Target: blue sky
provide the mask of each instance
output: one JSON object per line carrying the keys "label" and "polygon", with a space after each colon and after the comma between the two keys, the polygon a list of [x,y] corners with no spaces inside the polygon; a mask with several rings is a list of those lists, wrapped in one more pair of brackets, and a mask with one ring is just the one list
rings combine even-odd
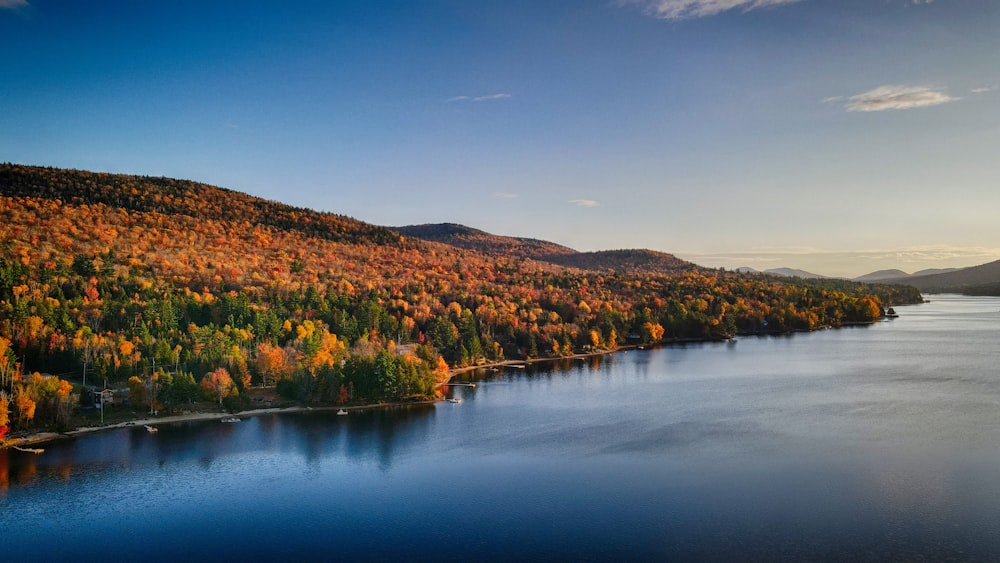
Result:
{"label": "blue sky", "polygon": [[825,274],[855,276],[880,268],[918,269],[983,263],[1000,258],[1000,1],[983,0],[671,0],[255,2],[0,0],[0,161],[192,179],[385,225],[454,221],[500,234],[547,239],[582,250],[645,247],[673,253],[708,266],[798,267]]}

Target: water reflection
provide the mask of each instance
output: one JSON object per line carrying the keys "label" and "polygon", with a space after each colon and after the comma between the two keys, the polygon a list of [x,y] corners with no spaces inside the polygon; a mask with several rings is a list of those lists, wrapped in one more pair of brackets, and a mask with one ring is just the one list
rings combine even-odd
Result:
{"label": "water reflection", "polygon": [[[6,494],[11,485],[20,486],[28,484],[35,478],[37,471],[36,454],[29,454],[19,455],[23,453],[6,449],[0,451],[0,493]],[[12,460],[11,457],[24,457],[23,461],[17,463]]]}
{"label": "water reflection", "polygon": [[327,411],[297,413],[269,414],[248,418],[237,424],[203,421],[160,425],[158,433],[150,433],[140,426],[92,434],[46,444],[44,454],[36,454],[7,449],[0,451],[0,492],[6,492],[12,485],[25,486],[38,479],[71,481],[76,473],[92,478],[107,474],[111,479],[115,470],[141,469],[146,466],[156,466],[162,469],[192,463],[205,471],[211,471],[216,460],[258,452],[279,450],[288,455],[298,455],[313,466],[326,458],[339,456],[358,462],[373,462],[383,473],[392,468],[395,457],[422,445],[433,428],[434,406],[423,404],[353,412],[346,417]]}
{"label": "water reflection", "polygon": [[345,418],[328,411],[283,417],[281,423],[295,433],[291,436],[296,442],[295,451],[302,451],[307,461],[312,465],[329,456],[344,456],[349,459],[359,461],[376,460],[380,470],[387,471],[392,467],[394,457],[400,454],[398,448],[420,448],[426,440],[431,428],[435,411],[434,405],[420,405],[398,406],[353,413]]}

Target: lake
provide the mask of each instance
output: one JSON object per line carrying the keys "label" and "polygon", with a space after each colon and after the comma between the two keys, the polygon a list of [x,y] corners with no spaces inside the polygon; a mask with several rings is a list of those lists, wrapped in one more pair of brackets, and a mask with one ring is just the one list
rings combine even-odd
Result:
{"label": "lake", "polygon": [[155,434],[133,427],[45,445],[44,455],[0,451],[0,559],[257,560],[347,559],[416,560],[572,559],[775,560],[974,560],[1000,557],[1000,299],[931,295],[932,303],[896,308],[901,317],[869,326],[774,337],[740,337],[737,342],[684,345],[470,376],[478,387],[450,387],[450,395],[463,401],[337,416],[330,412],[263,415],[235,424],[206,422],[165,425]]}

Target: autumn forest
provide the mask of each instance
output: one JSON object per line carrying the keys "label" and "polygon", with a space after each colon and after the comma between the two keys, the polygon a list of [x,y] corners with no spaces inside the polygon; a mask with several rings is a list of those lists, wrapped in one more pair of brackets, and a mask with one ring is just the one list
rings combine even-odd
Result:
{"label": "autumn forest", "polygon": [[479,237],[474,246],[422,239],[420,231],[392,230],[338,215],[297,208],[190,181],[2,164],[0,168],[0,429],[69,428],[78,405],[89,400],[81,385],[128,389],[131,402],[169,413],[197,401],[211,401],[235,411],[248,405],[252,388],[273,388],[285,398],[307,404],[363,404],[431,397],[452,368],[500,361],[552,357],[687,340],[725,339],[738,335],[808,330],[876,321],[888,305],[920,301],[917,289],[829,280],[788,279],[707,269],[650,250],[583,254],[555,245],[551,259],[538,251],[540,240]]}

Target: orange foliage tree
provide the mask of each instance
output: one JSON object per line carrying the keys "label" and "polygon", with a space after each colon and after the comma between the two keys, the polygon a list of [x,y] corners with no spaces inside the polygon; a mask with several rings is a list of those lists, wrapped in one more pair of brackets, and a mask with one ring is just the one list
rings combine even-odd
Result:
{"label": "orange foliage tree", "polygon": [[236,393],[236,387],[228,371],[224,368],[217,368],[217,369],[205,375],[201,382],[200,386],[203,392],[206,397],[216,401],[221,405],[224,399]]}

